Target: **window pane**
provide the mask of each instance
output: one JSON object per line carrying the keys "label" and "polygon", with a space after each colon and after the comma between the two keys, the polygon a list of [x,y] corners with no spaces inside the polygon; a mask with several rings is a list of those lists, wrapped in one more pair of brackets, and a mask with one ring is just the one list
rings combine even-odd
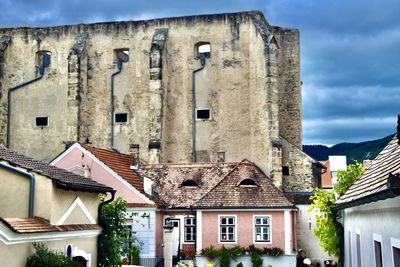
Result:
{"label": "window pane", "polygon": [[228,223],[230,224],[234,224],[234,218],[228,218]]}
{"label": "window pane", "polygon": [[255,223],[257,224],[261,224],[261,218],[257,217],[256,218]]}
{"label": "window pane", "polygon": [[234,231],[233,227],[229,227],[228,230],[229,233],[233,233]]}
{"label": "window pane", "polygon": [[226,218],[221,218],[221,224],[226,224]]}

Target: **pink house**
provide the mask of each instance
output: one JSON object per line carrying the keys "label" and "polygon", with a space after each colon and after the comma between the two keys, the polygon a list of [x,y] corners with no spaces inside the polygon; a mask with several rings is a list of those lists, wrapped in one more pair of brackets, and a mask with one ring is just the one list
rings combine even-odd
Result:
{"label": "pink house", "polygon": [[[199,252],[204,248],[211,246],[217,247],[242,246],[246,247],[253,245],[260,248],[269,247],[280,247],[288,254],[292,254],[296,249],[296,208],[260,169],[251,161],[231,162],[167,164],[144,164],[132,163],[132,156],[109,150],[94,148],[84,144],[75,143],[51,163],[57,166],[85,175],[116,189],[117,195],[124,198],[129,204],[128,219],[135,234],[143,244],[141,256],[156,259],[163,256],[163,225],[173,224],[174,255],[178,255],[179,251],[190,253]],[[148,261],[141,265],[154,266]]]}

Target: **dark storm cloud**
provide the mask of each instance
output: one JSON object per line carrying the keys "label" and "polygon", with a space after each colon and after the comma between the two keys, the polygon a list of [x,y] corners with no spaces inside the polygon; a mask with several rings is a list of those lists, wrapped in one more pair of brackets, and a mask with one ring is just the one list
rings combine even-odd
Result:
{"label": "dark storm cloud", "polygon": [[228,1],[216,0],[154,1],[104,0],[63,0],[1,0],[0,5],[0,27],[27,26],[41,26],[84,23],[118,20],[134,20],[197,14],[231,12],[257,9],[264,12],[270,24],[300,29],[301,39],[301,56],[303,89],[303,133],[304,143],[316,143],[333,144],[346,141],[359,141],[382,137],[392,133],[396,123],[395,116],[400,111],[397,106],[400,100],[400,5],[398,0],[338,0],[334,1],[320,0],[234,0]]}

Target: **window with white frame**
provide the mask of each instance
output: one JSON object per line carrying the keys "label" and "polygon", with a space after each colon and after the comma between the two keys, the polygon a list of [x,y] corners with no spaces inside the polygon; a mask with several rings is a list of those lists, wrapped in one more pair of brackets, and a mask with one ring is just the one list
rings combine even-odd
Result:
{"label": "window with white frame", "polygon": [[187,217],[185,218],[184,231],[184,241],[187,242],[194,242],[196,238],[196,232],[195,234],[196,228],[195,230],[196,219],[193,217]]}
{"label": "window with white frame", "polygon": [[220,242],[234,242],[236,241],[235,230],[236,224],[236,220],[235,216],[221,216],[220,219]]}
{"label": "window with white frame", "polygon": [[270,216],[255,216],[254,219],[254,241],[257,242],[270,242]]}

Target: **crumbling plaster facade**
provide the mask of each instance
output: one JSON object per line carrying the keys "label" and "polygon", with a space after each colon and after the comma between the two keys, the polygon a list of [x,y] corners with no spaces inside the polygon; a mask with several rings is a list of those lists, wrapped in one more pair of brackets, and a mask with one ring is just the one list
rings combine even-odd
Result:
{"label": "crumbling plaster facade", "polygon": [[[36,158],[49,161],[64,149],[66,142],[77,141],[84,142],[88,139],[94,146],[106,148],[114,147],[127,153],[131,144],[140,144],[140,156],[144,161],[179,162],[191,162],[193,141],[196,145],[195,153],[196,161],[217,161],[217,151],[225,151],[227,161],[238,161],[246,158],[254,162],[280,187],[288,183],[282,182],[282,163],[300,162],[304,156],[300,153],[284,153],[290,150],[300,150],[302,144],[299,33],[297,29],[286,29],[269,25],[260,11],[227,14],[205,15],[149,20],[87,24],[41,28],[18,28],[0,29],[0,118],[1,140],[11,148]],[[51,63],[40,79],[12,91],[10,98],[11,108],[7,108],[8,100],[7,93],[9,89],[37,77],[37,51],[51,51]],[[313,169],[302,167],[299,177],[295,187],[291,186],[290,191],[311,191],[314,185],[304,183],[312,181]],[[193,70],[201,67],[197,54],[196,44],[207,41],[211,46],[210,57],[206,59],[204,68],[193,74]],[[196,107],[210,109],[210,120],[192,120],[192,93],[196,98]],[[129,50],[129,61],[118,65],[115,59],[117,49]],[[116,113],[127,113],[127,123],[112,123],[112,110]],[[48,116],[48,127],[35,127],[35,117]],[[192,85],[192,74],[195,78],[194,91]],[[196,135],[192,136],[194,122]],[[10,128],[6,126],[10,117]]]}

